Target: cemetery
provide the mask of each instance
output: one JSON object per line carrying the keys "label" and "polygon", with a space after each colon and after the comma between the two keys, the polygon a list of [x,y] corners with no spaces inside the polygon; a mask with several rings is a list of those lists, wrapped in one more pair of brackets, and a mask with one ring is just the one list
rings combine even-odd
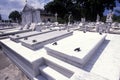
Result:
{"label": "cemetery", "polygon": [[[34,8],[27,4],[26,4],[24,8],[23,7],[22,18],[22,25],[18,26],[18,25],[14,26],[8,25],[3,27],[3,25],[1,22],[0,26],[0,46],[2,51],[4,55],[10,59],[30,80],[120,80],[120,48],[120,43],[119,38],[120,40],[120,35],[118,35],[120,31],[120,23],[114,22],[113,23],[112,16],[112,12],[110,11],[106,18],[106,22],[101,22],[98,14],[97,17],[96,22],[87,22],[83,17],[80,22],[73,23],[70,23],[70,21],[71,13],[68,17],[69,21],[68,24],[61,24],[57,22],[51,22],[45,23],[41,21],[41,18],[39,10]],[[57,19],[57,14],[56,12],[55,18]]]}

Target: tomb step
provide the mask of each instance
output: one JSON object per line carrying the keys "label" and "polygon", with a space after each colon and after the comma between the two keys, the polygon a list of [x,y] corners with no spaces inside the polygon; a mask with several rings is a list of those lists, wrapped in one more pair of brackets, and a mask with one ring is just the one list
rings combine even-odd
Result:
{"label": "tomb step", "polygon": [[[47,53],[48,55],[60,60],[72,65],[77,66],[75,67],[82,68],[83,66],[83,65],[75,61],[74,61],[72,57],[68,57],[67,55],[59,53],[58,55],[57,52],[54,52],[49,49],[50,48],[45,48],[47,49]],[[78,61],[79,61],[79,60],[78,59]]]}
{"label": "tomb step", "polygon": [[52,68],[48,66],[44,66],[46,65],[42,66],[39,68],[41,72],[41,74],[47,78],[49,80],[68,80],[70,79],[66,77]]}
{"label": "tomb step", "polygon": [[[40,80],[47,80],[44,76],[40,75],[36,77],[38,78],[37,79]],[[36,80],[36,79],[35,79],[35,80]]]}
{"label": "tomb step", "polygon": [[[49,55],[46,55],[44,56],[45,64],[52,68],[58,72],[62,74],[68,78],[70,79],[68,80],[78,80],[79,78],[80,77],[84,78],[86,79],[82,79],[80,78],[82,80],[108,80],[106,79],[105,78],[95,74],[87,72],[81,69],[70,64],[60,60],[56,58]],[[75,74],[78,73],[77,75]],[[60,79],[63,80],[65,79]]]}
{"label": "tomb step", "polygon": [[[45,64],[49,66],[60,73],[69,78],[74,74],[74,71],[71,71],[71,69],[67,67],[68,65],[65,64],[69,64],[58,59],[48,55],[45,57],[44,56]],[[66,65],[67,66],[65,66],[65,65]]]}
{"label": "tomb step", "polygon": [[16,30],[3,32],[4,33],[0,34],[0,36],[4,36],[16,34],[21,33],[32,31],[31,29],[26,29],[28,30]]}

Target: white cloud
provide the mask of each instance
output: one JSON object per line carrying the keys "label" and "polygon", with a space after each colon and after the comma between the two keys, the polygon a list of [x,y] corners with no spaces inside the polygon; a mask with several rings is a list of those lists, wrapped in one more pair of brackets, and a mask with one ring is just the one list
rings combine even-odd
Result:
{"label": "white cloud", "polygon": [[[27,0],[0,0],[0,14],[2,14],[2,18],[4,19],[8,19],[8,17],[9,13],[15,10],[20,11],[22,11],[23,8],[26,3],[25,1]],[[27,3],[32,6],[36,8],[44,8],[44,5],[49,2],[53,0],[28,0],[28,2]]]}
{"label": "white cloud", "polygon": [[37,8],[43,8],[44,6],[44,2],[43,1],[45,0],[36,0],[32,1],[34,0],[29,0],[28,4],[29,4],[34,7]]}

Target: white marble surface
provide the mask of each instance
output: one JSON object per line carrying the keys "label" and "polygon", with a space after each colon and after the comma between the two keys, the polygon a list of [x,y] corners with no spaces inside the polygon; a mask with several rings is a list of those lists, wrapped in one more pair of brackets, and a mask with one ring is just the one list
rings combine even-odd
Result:
{"label": "white marble surface", "polygon": [[9,31],[16,30],[20,29],[20,27],[16,28],[8,29],[4,29],[0,30],[0,32],[5,32]]}
{"label": "white marble surface", "polygon": [[[64,39],[57,41],[57,45],[55,45],[49,44],[45,46],[46,50],[48,50],[48,55],[49,53],[49,51],[55,54],[63,57],[69,60],[69,61],[71,60],[81,64],[85,64],[89,59],[91,55],[92,56],[97,49],[103,42],[106,36],[107,35],[100,35],[97,33],[88,33],[84,34],[86,33],[75,31],[77,32],[74,32],[73,36],[68,37]],[[79,48],[79,46],[81,50],[80,52],[74,51],[74,49]]]}
{"label": "white marble surface", "polygon": [[65,76],[61,74],[52,68],[48,66],[42,66],[41,68],[40,66],[41,75],[43,72],[44,77],[45,75],[47,79],[50,80],[68,80],[70,79]]}
{"label": "white marble surface", "polygon": [[[5,39],[0,41],[3,43],[5,44],[3,45],[5,45],[16,52],[18,54],[24,57],[26,57],[24,58],[30,62],[32,62],[38,58],[42,57],[42,56],[46,51],[43,49],[39,49],[41,50],[34,51],[25,47],[20,44],[22,43],[17,43],[12,41],[9,39]],[[43,53],[43,54],[42,55],[42,53]],[[38,55],[39,55],[39,56],[38,57]]]}
{"label": "white marble surface", "polygon": [[20,39],[27,37],[27,38],[33,36],[45,33],[50,32],[53,30],[49,31],[51,30],[43,30],[40,32],[36,31],[32,31],[23,33],[19,33],[14,35],[11,35],[9,36],[11,40],[18,42],[20,41]]}
{"label": "white marble surface", "polygon": [[[22,45],[34,50],[36,50],[40,48],[49,43],[62,39],[71,35],[72,35],[72,32],[62,31],[55,31],[51,32],[43,34],[30,37],[26,40],[22,39],[19,41],[23,44]],[[32,41],[36,40],[35,41],[35,42]]]}
{"label": "white marble surface", "polygon": [[[46,52],[44,49],[39,49],[41,50],[35,51],[31,50],[23,46],[20,45],[22,44],[14,42],[9,39],[4,39],[6,40],[1,40],[2,43],[4,43],[6,44],[2,45],[3,50],[8,57],[23,71],[28,77],[32,79],[33,78],[34,78],[40,73],[39,70],[39,66],[43,63],[42,58]],[[8,47],[10,48],[7,48]]]}
{"label": "white marble surface", "polygon": [[3,32],[6,33],[17,32],[21,30],[9,30],[11,31],[7,31]]}
{"label": "white marble surface", "polygon": [[[20,34],[11,35],[10,38],[15,38],[13,39],[24,37],[34,34],[37,34],[41,32],[35,31],[31,31],[31,32],[19,33]],[[19,37],[18,38],[18,36],[19,36]]]}
{"label": "white marble surface", "polygon": [[[27,40],[22,39],[21,42],[22,42],[32,45],[32,44],[36,44],[40,42],[43,42],[50,39],[61,36],[65,34],[69,33],[71,32],[63,31],[52,31],[54,32],[47,33],[40,35],[29,37],[29,39]],[[37,40],[37,42],[33,43],[33,40]]]}
{"label": "white marble surface", "polygon": [[22,33],[32,31],[30,29],[24,30],[16,30],[18,29],[14,30],[2,32],[2,34],[0,34],[0,36],[12,35],[13,34]]}
{"label": "white marble surface", "polygon": [[[8,48],[10,49],[4,48],[7,50],[12,49],[9,52],[12,50],[13,51],[19,55],[23,57],[23,59],[25,59],[31,63],[32,63],[40,58],[44,57],[46,59],[45,62],[47,65],[47,60],[53,63],[62,67],[71,71],[75,72],[75,73],[71,78],[71,80],[78,80],[82,78],[84,80],[119,80],[120,74],[120,53],[119,55],[120,51],[120,44],[119,46],[120,42],[120,35],[111,34],[107,34],[107,38],[106,36],[107,41],[101,46],[100,46],[99,50],[97,50],[95,55],[92,58],[84,67],[88,71],[85,71],[81,69],[67,63],[63,61],[56,58],[54,58],[51,56],[47,55],[47,51],[46,53],[45,49],[40,49],[36,51],[31,50],[21,45],[21,43],[16,43],[10,40],[11,39],[5,39],[0,41],[4,44],[4,46],[10,47]],[[73,33],[73,35],[76,34],[79,36],[79,33],[78,35],[75,31],[75,33]],[[89,31],[88,33],[85,33],[89,35]],[[97,38],[96,36],[95,38]],[[37,63],[39,63],[38,61]]]}
{"label": "white marble surface", "polygon": [[[48,55],[44,55],[45,60],[45,64],[53,68],[53,69],[57,66],[58,69],[60,70],[57,71],[61,70],[59,71],[63,71],[65,76],[65,74],[68,75],[69,75],[69,80],[109,80],[101,76],[97,75],[96,74],[87,72],[79,68],[69,64],[63,61]],[[64,69],[59,69],[60,68],[62,68]]]}
{"label": "white marble surface", "polygon": [[100,48],[101,49],[97,50],[96,55],[94,55],[92,59],[87,63],[89,64],[86,64],[85,68],[92,73],[94,73],[98,75],[102,76],[110,80],[119,80],[120,76],[120,53],[119,55],[120,51],[120,44],[119,46],[120,42],[120,35],[111,34],[107,34],[106,40],[107,39],[108,41],[103,44]]}

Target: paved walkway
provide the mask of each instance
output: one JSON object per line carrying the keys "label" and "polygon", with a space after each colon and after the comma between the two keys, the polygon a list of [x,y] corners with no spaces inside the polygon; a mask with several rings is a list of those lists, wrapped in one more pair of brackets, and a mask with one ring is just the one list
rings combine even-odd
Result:
{"label": "paved walkway", "polygon": [[95,55],[93,55],[93,57],[91,59],[84,67],[85,70],[99,75],[109,79],[110,80],[119,80],[120,76],[120,35],[112,34],[107,34],[106,40],[102,46],[101,44],[101,47],[97,50]]}

